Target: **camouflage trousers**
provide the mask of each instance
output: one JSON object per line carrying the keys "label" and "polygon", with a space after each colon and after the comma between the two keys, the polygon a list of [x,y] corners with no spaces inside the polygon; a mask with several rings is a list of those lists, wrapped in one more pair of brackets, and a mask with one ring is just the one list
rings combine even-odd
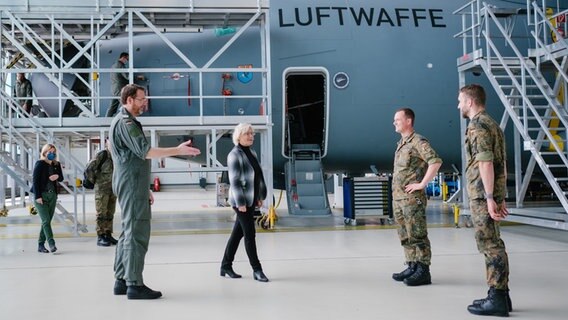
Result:
{"label": "camouflage trousers", "polygon": [[410,195],[408,199],[394,200],[393,205],[394,217],[398,225],[398,235],[405,254],[406,262],[420,262],[426,265],[430,265],[431,261],[431,249],[430,242],[428,238],[428,234],[425,211],[427,201],[425,196],[421,195]]}
{"label": "camouflage trousers", "polygon": [[479,252],[484,254],[485,259],[487,283],[489,287],[494,287],[497,289],[508,289],[509,268],[508,257],[504,243],[500,237],[499,222],[493,220],[489,214],[486,200],[482,199],[478,199],[469,201],[471,213],[471,216],[475,230],[475,238]]}
{"label": "camouflage trousers", "polygon": [[98,236],[109,234],[112,234],[113,230],[113,221],[116,205],[117,197],[111,193],[107,193],[97,192],[95,193],[96,219],[96,231]]}

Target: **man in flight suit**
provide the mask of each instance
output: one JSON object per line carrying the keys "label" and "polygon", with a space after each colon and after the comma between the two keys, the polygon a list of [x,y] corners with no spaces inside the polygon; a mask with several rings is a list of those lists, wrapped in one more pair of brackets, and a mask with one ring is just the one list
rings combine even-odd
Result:
{"label": "man in flight suit", "polygon": [[427,199],[424,190],[429,182],[437,173],[442,163],[438,155],[430,145],[427,139],[415,132],[413,127],[415,116],[414,112],[408,108],[402,108],[395,113],[394,120],[395,131],[401,135],[395,154],[392,187],[394,216],[398,226],[398,235],[405,254],[407,268],[401,272],[392,274],[392,278],[397,281],[402,281],[409,286],[417,286],[431,284],[431,277],[429,268],[431,261],[431,249],[427,231],[426,214],[425,210]]}
{"label": "man in flight suit", "polygon": [[123,106],[112,122],[109,135],[114,168],[112,184],[122,210],[121,220],[122,224],[122,230],[116,250],[114,270],[116,279],[114,289],[114,295],[127,295],[128,299],[155,299],[162,296],[161,292],[153,290],[144,285],[142,274],[150,236],[151,205],[154,201],[153,196],[149,189],[150,181],[150,159],[181,155],[194,156],[200,154],[199,150],[190,146],[191,141],[187,141],[176,147],[166,148],[151,147],[144,135],[142,126],[136,119],[146,107],[147,100],[144,88],[134,84],[128,84],[121,90],[121,101]]}
{"label": "man in flight suit", "polygon": [[[129,78],[128,73],[124,72],[114,72],[110,74],[111,82],[111,92],[113,96],[119,96],[121,92],[121,89],[129,83]],[[122,52],[119,57],[119,58],[112,66],[113,69],[126,69],[129,58],[129,54],[126,52]],[[113,117],[117,111],[120,104],[120,101],[117,99],[112,99],[111,105],[107,111],[106,116],[109,117]]]}
{"label": "man in flight suit", "polygon": [[500,236],[499,221],[505,218],[508,214],[505,201],[506,191],[506,157],[504,133],[496,122],[487,114],[485,106],[486,96],[484,89],[480,85],[472,84],[460,89],[458,99],[459,103],[458,107],[463,117],[470,120],[466,133],[466,155],[467,165],[466,169],[467,189],[472,220],[475,228],[475,237],[479,252],[484,254],[485,258],[487,283],[489,287],[488,296],[483,299],[476,299],[468,307],[468,311],[473,314],[482,315],[508,316],[512,309],[508,286],[509,274],[509,265],[505,245]]}

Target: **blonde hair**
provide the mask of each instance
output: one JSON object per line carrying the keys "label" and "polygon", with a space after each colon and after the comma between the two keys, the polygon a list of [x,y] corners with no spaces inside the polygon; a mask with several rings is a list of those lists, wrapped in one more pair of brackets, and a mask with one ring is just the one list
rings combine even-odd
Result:
{"label": "blonde hair", "polygon": [[239,144],[239,139],[241,135],[249,131],[253,131],[252,126],[251,124],[247,123],[239,123],[235,128],[232,137],[233,142],[235,146]]}
{"label": "blonde hair", "polygon": [[[50,149],[54,149],[57,153],[57,148],[52,144],[48,143],[44,145],[41,150],[40,157],[41,160],[47,160],[47,154]],[[54,160],[52,161],[57,162],[57,158]]]}

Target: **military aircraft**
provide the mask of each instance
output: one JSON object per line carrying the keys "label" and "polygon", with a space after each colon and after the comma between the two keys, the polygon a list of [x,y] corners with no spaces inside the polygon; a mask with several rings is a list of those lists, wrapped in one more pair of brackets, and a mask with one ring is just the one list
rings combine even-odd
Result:
{"label": "military aircraft", "polygon": [[[275,185],[282,187],[284,166],[294,145],[317,145],[320,150],[324,171],[357,174],[368,172],[371,164],[383,172],[391,171],[394,150],[399,137],[392,124],[395,111],[402,107],[411,107],[416,113],[415,129],[428,138],[444,161],[442,170],[451,171],[461,167],[460,130],[460,115],[457,108],[458,74],[455,61],[462,53],[462,41],[453,37],[462,29],[461,18],[451,13],[466,1],[440,0],[426,2],[413,0],[370,1],[318,0],[272,0],[270,4],[271,82]],[[160,96],[196,94],[191,74],[168,75],[150,72],[141,83],[149,87],[152,107],[144,116],[196,116],[200,110],[192,99],[159,99]],[[154,35],[140,34],[135,37],[133,63],[135,68],[181,67],[185,64]],[[167,36],[182,51],[189,54],[197,65],[206,63],[208,58],[228,40],[227,36],[212,31],[191,34],[172,33]],[[235,66],[257,64],[255,51],[259,44],[258,37],[247,31],[218,60]],[[233,73],[222,80],[218,75],[205,76],[203,80],[212,90],[225,89],[245,95],[261,86],[258,77]],[[258,99],[211,101],[207,109],[210,114],[231,115],[257,115],[262,107]],[[101,41],[101,66],[109,68],[128,45],[124,38]],[[503,111],[485,79],[471,74],[467,81],[485,84],[489,95],[489,110],[497,116]],[[495,6],[525,8],[525,1],[491,0]],[[108,86],[101,85],[101,96],[111,96]],[[101,75],[101,83],[108,83],[109,73]]]}

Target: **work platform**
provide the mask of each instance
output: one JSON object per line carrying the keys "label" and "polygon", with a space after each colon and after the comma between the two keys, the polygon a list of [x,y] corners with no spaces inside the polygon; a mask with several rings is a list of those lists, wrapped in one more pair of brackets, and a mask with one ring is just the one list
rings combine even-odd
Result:
{"label": "work platform", "polygon": [[[81,175],[85,164],[102,145],[112,119],[104,117],[106,107],[114,97],[108,90],[111,73],[126,73],[130,81],[144,86],[151,104],[146,114],[138,118],[143,125],[152,147],[175,146],[190,137],[202,152],[201,157],[192,159],[197,165],[180,164],[166,169],[160,159],[151,160],[154,175],[169,175],[171,182],[176,174],[195,172],[221,172],[226,170],[224,157],[231,146],[229,137],[233,128],[240,122],[251,123],[258,134],[257,145],[268,186],[272,186],[272,114],[270,62],[269,0],[240,1],[216,0],[164,1],[8,1],[0,0],[1,37],[0,50],[1,110],[0,130],[2,149],[13,161],[3,165],[0,181],[0,202],[4,203],[5,187],[12,189],[9,206],[27,205],[26,201],[12,199],[30,189],[26,182],[42,145],[47,142],[55,143],[64,171],[67,191],[76,195],[79,203],[84,200],[82,188],[74,183]],[[34,117],[24,113],[11,93],[16,73],[26,73],[34,84],[34,102],[46,117]],[[196,51],[184,42],[192,34],[202,41],[203,37],[216,44]],[[130,59],[125,69],[111,67],[121,51],[128,52]],[[240,41],[247,41],[245,61],[233,59],[233,52],[242,51]],[[152,55],[158,55],[168,63],[153,64]],[[144,74],[144,83],[138,83],[139,74]],[[70,211],[75,215],[80,204]],[[15,176],[24,171],[26,178]],[[225,88],[225,82],[231,82],[231,88]]]}

